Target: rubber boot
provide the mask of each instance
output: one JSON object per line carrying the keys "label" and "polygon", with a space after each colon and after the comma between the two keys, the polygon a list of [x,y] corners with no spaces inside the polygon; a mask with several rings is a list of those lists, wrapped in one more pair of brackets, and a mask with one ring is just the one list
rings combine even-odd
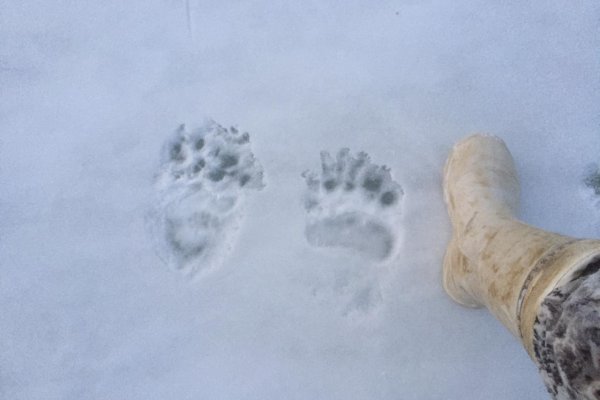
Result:
{"label": "rubber boot", "polygon": [[519,205],[519,183],[512,157],[503,141],[497,137],[486,135],[475,135],[462,140],[454,146],[444,169],[444,196],[453,228],[453,236],[447,248],[443,264],[443,285],[449,296],[457,302],[468,307],[485,307],[514,334],[518,337],[533,360],[539,365],[534,349],[534,326],[544,299],[554,290],[577,279],[586,267],[599,260],[600,254],[600,241],[576,239],[532,227],[519,221],[516,216]]}

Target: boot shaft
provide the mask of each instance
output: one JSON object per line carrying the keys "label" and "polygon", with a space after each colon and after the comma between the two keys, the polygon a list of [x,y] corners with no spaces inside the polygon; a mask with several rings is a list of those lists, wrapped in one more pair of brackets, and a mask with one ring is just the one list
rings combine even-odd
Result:
{"label": "boot shaft", "polygon": [[556,286],[566,282],[600,253],[600,241],[590,240],[580,240],[536,228],[519,221],[516,217],[518,209],[520,188],[512,156],[501,139],[485,135],[473,135],[455,145],[445,167],[444,176],[444,195],[453,228],[453,236],[444,260],[444,286],[448,294],[459,303],[473,307],[484,306],[516,336],[521,339],[529,354],[533,356],[532,344],[533,326],[537,312],[543,300]]}
{"label": "boot shaft", "polygon": [[473,135],[457,143],[453,148],[444,168],[444,199],[453,224],[454,232],[459,235],[464,234],[467,229],[478,231],[481,225],[492,225],[501,223],[507,219],[516,218],[520,200],[520,185],[512,156],[502,140],[494,136],[488,135]]}

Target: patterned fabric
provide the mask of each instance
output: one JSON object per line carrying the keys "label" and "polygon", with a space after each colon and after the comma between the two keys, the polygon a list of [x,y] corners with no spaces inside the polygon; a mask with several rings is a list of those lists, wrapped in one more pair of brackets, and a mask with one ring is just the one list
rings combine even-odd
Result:
{"label": "patterned fabric", "polygon": [[581,274],[565,285],[557,288],[546,297],[538,313],[534,327],[534,349],[539,369],[548,390],[555,400],[600,400],[600,272],[600,260],[591,263]]}

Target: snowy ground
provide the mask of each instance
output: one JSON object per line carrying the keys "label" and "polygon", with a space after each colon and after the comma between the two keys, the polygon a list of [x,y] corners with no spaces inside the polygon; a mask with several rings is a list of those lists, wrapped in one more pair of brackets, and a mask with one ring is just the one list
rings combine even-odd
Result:
{"label": "snowy ground", "polygon": [[[523,183],[522,219],[544,228],[576,236],[600,236],[600,207],[593,186],[598,180],[590,164],[600,162],[599,7],[595,1],[394,1],[212,2],[196,0],[77,1],[8,0],[0,6],[0,399],[483,399],[543,399],[548,398],[532,362],[511,335],[485,311],[465,310],[447,299],[440,285],[441,259],[450,229],[441,196],[441,168],[452,143],[470,132],[485,131],[504,137],[515,157]],[[211,259],[212,267],[194,281],[164,263],[147,222],[161,200],[154,178],[166,167],[160,153],[181,123],[198,128],[206,118],[250,132],[250,149],[264,170],[263,190],[228,189],[236,200],[235,221],[218,226],[227,241]],[[314,246],[336,240],[314,223],[323,217],[306,205],[310,195],[302,171],[320,171],[320,151],[335,153],[345,146],[353,156],[364,150],[374,165],[390,167],[389,185],[403,189],[389,212],[372,203],[312,195],[331,212],[347,209],[381,222],[395,247],[387,253],[379,247],[380,228],[369,228],[375,239],[365,248],[347,231],[336,248]]]}

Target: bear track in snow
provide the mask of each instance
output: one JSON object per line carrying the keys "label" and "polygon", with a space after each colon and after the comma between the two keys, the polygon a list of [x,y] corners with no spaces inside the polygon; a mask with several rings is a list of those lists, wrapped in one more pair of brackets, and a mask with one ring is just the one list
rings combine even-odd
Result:
{"label": "bear track in snow", "polygon": [[586,166],[583,173],[582,178],[582,182],[583,184],[581,192],[583,199],[590,204],[596,208],[600,208],[600,167],[595,163],[591,163]]}
{"label": "bear track in snow", "polygon": [[584,174],[583,181],[584,185],[593,191],[595,196],[600,196],[600,167],[596,164],[589,164],[586,168]]}
{"label": "bear track in snow", "polygon": [[166,142],[163,150],[161,166],[155,182],[158,195],[157,205],[150,215],[150,228],[158,248],[159,256],[172,267],[191,277],[205,274],[219,267],[233,245],[242,220],[244,197],[249,190],[260,190],[265,186],[263,182],[263,169],[251,151],[249,133],[241,133],[235,128],[227,129],[210,120],[199,128],[189,131],[182,124],[175,132],[172,138]]}
{"label": "bear track in snow", "polygon": [[389,168],[371,163],[369,155],[362,151],[355,157],[351,155],[349,149],[345,148],[339,151],[335,160],[327,151],[321,152],[322,171],[320,175],[307,171],[302,174],[308,186],[305,197],[305,207],[307,214],[305,234],[307,240],[312,246],[342,248],[352,250],[371,260],[382,261],[392,256],[398,247],[403,188],[392,179]]}

